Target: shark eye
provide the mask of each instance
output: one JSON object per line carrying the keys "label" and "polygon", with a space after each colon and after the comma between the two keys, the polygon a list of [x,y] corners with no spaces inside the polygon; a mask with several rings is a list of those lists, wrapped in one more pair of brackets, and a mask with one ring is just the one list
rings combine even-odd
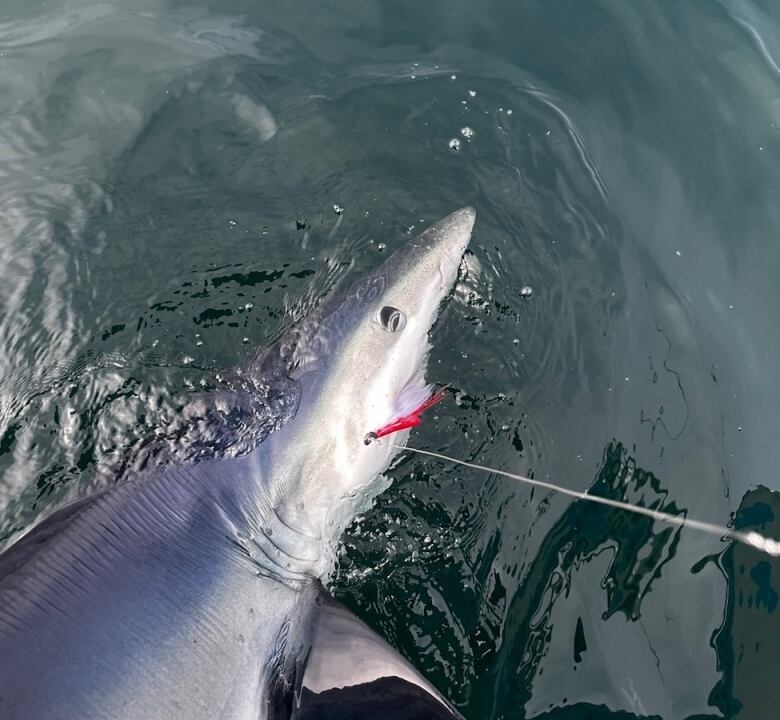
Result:
{"label": "shark eye", "polygon": [[379,313],[378,319],[383,328],[393,333],[402,331],[405,326],[406,322],[406,317],[402,311],[392,306],[383,306]]}

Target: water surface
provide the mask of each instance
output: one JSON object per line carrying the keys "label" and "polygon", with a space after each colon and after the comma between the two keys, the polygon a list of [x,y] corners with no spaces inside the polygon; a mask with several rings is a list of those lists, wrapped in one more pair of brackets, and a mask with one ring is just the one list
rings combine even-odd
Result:
{"label": "water surface", "polygon": [[[113,471],[154,428],[167,425],[193,393],[218,386],[225,372],[430,222],[467,203],[478,211],[470,268],[435,329],[429,379],[453,384],[455,396],[411,438],[413,445],[710,521],[777,532],[780,395],[775,375],[780,355],[779,208],[780,12],[768,0],[431,2],[335,0],[326,4],[236,0],[214,3],[58,1],[41,4],[6,2],[0,10],[0,474],[0,536],[7,540],[66,497],[114,482]],[[773,717],[778,700],[777,562],[691,531],[672,528],[410,455],[393,470],[394,484],[346,534],[334,592],[397,647],[471,718]]]}

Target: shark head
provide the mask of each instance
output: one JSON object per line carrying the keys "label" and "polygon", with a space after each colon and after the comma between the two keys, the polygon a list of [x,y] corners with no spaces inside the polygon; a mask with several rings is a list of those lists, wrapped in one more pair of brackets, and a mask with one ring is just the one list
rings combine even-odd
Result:
{"label": "shark head", "polygon": [[404,428],[398,419],[413,416],[429,399],[433,390],[424,377],[430,348],[429,335],[441,305],[453,287],[475,220],[475,210],[465,207],[440,220],[393,253],[377,269],[359,281],[346,293],[325,303],[294,330],[294,337],[282,345],[288,348],[292,378],[300,384],[300,404],[295,418],[278,438],[295,447],[285,458],[285,466],[296,468],[286,476],[287,507],[295,507],[307,516],[307,531],[322,536],[325,525],[340,531],[356,511],[355,497],[372,498],[377,490],[374,480],[387,468],[398,449],[391,445],[402,445],[409,435],[403,428],[389,436],[390,442],[366,442],[367,435],[394,425]]}
{"label": "shark head", "polygon": [[367,449],[366,435],[412,414],[429,399],[432,388],[426,383],[425,374],[430,347],[429,335],[443,300],[451,291],[474,224],[475,214],[473,208],[463,208],[438,222],[400,248],[374,272],[359,282],[341,303],[338,314],[343,333],[339,344],[330,360],[329,382],[321,391],[329,406],[343,411],[342,439],[359,462],[379,453],[375,449]]}

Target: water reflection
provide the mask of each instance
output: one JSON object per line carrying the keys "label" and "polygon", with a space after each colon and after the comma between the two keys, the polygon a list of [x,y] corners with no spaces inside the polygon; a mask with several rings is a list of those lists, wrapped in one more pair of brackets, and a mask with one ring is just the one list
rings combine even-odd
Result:
{"label": "water reflection", "polygon": [[[554,672],[559,678],[559,705],[581,701],[580,691],[600,662],[597,658],[608,650],[602,642],[602,631],[598,626],[619,613],[626,621],[635,622],[641,619],[643,601],[674,556],[679,540],[680,530],[614,509],[577,501],[570,505],[554,523],[541,542],[542,550],[529,566],[511,601],[503,634],[505,640],[495,657],[496,679],[493,690],[497,698],[511,692],[525,706],[546,682],[536,682],[546,673]],[[588,493],[654,508],[675,515],[682,513],[658,477],[640,468],[621,443],[614,441],[605,448],[603,465]],[[572,592],[577,592],[577,586],[602,608],[600,620],[582,609],[567,618],[555,610],[557,603]],[[583,590],[582,583],[585,576],[591,584],[590,590]],[[565,663],[572,672],[564,672],[556,663]],[[589,667],[580,667],[588,654]]]}
{"label": "water reflection", "polygon": [[[777,682],[777,670],[780,665],[780,634],[777,629],[777,615],[780,586],[780,560],[765,555],[752,548],[734,544],[713,560],[717,562],[728,580],[727,599],[723,623],[713,638],[723,679],[713,690],[710,700],[726,717],[757,718],[773,718],[780,704],[780,686]],[[780,538],[780,493],[761,486],[746,493],[739,506],[734,524],[737,529],[755,530],[772,538]]]}
{"label": "water reflection", "polygon": [[[453,481],[461,488],[458,471],[407,456],[394,471],[399,484],[388,492],[376,509],[359,520],[347,533],[336,590],[348,604],[379,621],[374,623],[432,678],[464,691],[453,698],[467,715],[480,716],[476,708],[491,708],[496,717],[589,718],[595,719],[669,717],[645,704],[654,676],[668,699],[677,691],[677,678],[665,676],[656,645],[689,657],[691,629],[666,616],[674,639],[643,617],[645,604],[675,559],[682,535],[695,533],[611,508],[582,502],[569,503],[538,541],[539,553],[530,557],[516,546],[516,567],[497,569],[493,559],[501,554],[499,534],[476,556],[468,551],[469,538],[485,533],[484,515],[497,505],[501,523],[507,496],[489,483],[473,512],[465,512],[469,500],[463,496],[463,510],[452,517],[441,502],[441,495]],[[769,621],[780,604],[777,582],[780,562],[745,546],[731,543],[688,568],[695,577],[713,573],[721,579],[710,599],[722,617],[721,627],[711,629],[719,679],[711,690],[708,711],[684,712],[684,701],[675,716],[687,718],[734,716],[764,718],[778,698],[771,691],[780,645]],[[624,444],[614,440],[605,448],[602,466],[587,492],[684,516],[689,511],[675,502],[661,478],[641,468]],[[780,536],[780,495],[761,487],[744,496],[734,523],[737,529],[754,529],[773,537]],[[535,506],[537,519],[550,512],[551,495]],[[689,609],[707,622],[712,614],[694,605]],[[683,596],[673,596],[675,604],[687,602]]]}

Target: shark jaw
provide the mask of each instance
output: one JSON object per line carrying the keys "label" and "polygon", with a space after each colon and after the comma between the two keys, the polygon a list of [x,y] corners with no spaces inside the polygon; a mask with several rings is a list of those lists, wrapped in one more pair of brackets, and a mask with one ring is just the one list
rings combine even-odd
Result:
{"label": "shark jaw", "polygon": [[298,329],[292,356],[293,377],[302,389],[297,416],[260,445],[267,495],[265,503],[281,521],[310,543],[316,537],[323,551],[315,565],[301,571],[326,578],[333,568],[337,543],[345,527],[388,485],[382,476],[399,450],[386,443],[365,443],[367,433],[383,430],[392,435],[392,445],[403,445],[432,398],[432,387],[424,380],[430,346],[428,337],[442,303],[453,287],[475,220],[474,209],[465,207],[440,220],[392,254],[379,268],[357,283],[345,296],[329,301]]}

